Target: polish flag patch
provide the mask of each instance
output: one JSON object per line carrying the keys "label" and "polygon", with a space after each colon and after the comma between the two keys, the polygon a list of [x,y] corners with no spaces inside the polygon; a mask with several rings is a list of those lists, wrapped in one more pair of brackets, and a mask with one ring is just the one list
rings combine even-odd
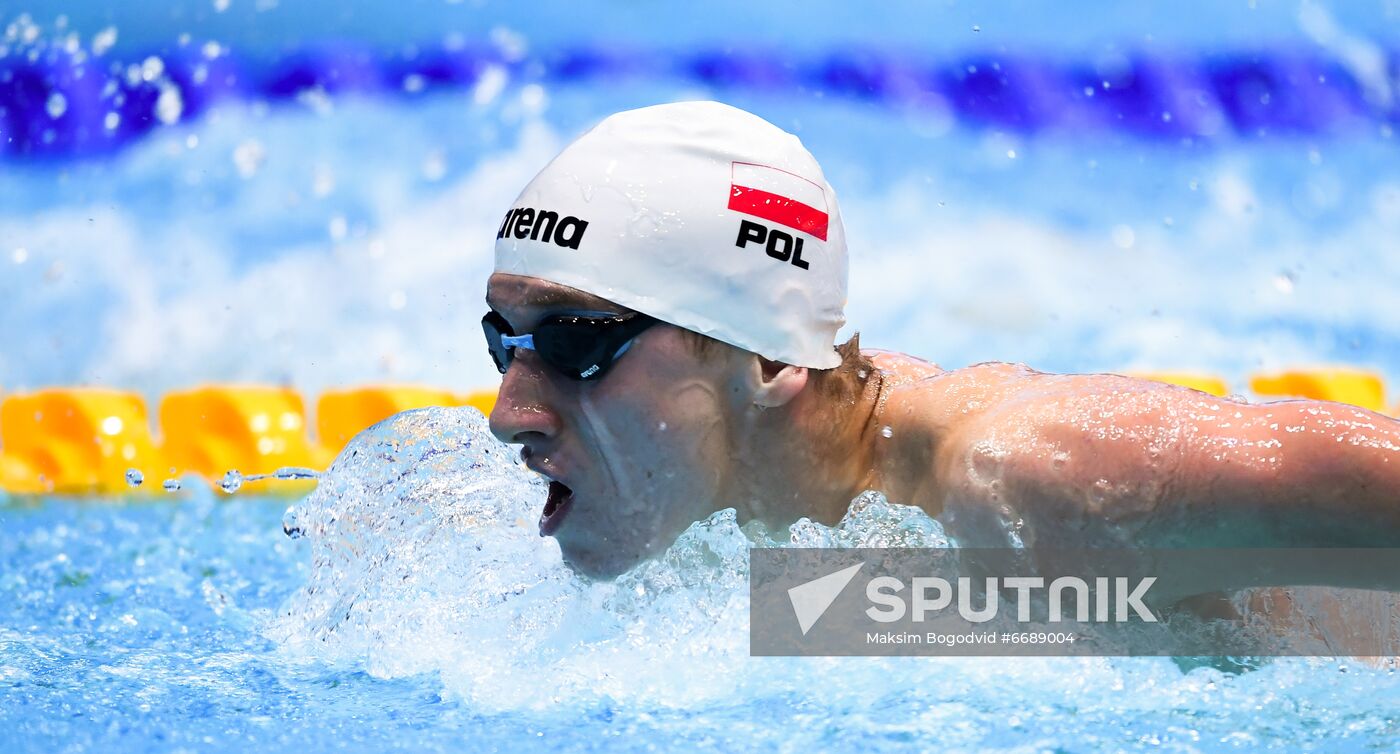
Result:
{"label": "polish flag patch", "polygon": [[827,239],[829,217],[824,189],[821,185],[788,171],[763,165],[733,161],[728,209],[760,218],[813,236],[823,241]]}

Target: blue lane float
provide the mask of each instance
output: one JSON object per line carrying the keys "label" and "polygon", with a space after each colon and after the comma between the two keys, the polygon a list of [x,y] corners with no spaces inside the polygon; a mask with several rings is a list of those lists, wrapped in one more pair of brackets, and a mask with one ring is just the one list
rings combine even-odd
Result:
{"label": "blue lane float", "polygon": [[[982,53],[951,61],[926,61],[858,51],[840,51],[802,58],[717,50],[671,52],[596,46],[544,51],[531,56],[511,56],[492,46],[463,44],[416,47],[388,55],[350,42],[304,48],[271,62],[246,60],[214,44],[194,45],[187,42],[158,54],[120,62],[58,46],[0,56],[0,155],[19,160],[105,155],[163,125],[191,121],[222,100],[282,101],[308,93],[415,96],[426,90],[471,88],[495,68],[514,81],[563,85],[663,79],[727,90],[774,91],[846,99],[913,111],[936,109],[964,126],[1020,133],[1110,131],[1153,140],[1324,136],[1361,128],[1388,128],[1400,119],[1400,108],[1388,91],[1370,91],[1340,62],[1311,49],[1192,56],[1124,55],[1090,62],[1054,60],[1020,54]],[[1389,55],[1388,90],[1400,90],[1400,56]]]}

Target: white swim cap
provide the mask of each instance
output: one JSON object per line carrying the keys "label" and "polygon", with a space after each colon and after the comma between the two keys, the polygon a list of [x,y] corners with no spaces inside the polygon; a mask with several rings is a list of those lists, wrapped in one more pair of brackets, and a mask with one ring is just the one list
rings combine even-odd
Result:
{"label": "white swim cap", "polygon": [[501,224],[495,248],[495,271],[540,278],[576,288],[662,320],[787,364],[819,369],[835,368],[842,361],[834,349],[835,334],[843,324],[848,274],[845,240],[835,195],[816,161],[796,137],[750,113],[716,102],[685,102],[644,108],[613,114],[568,146],[525,188]]}

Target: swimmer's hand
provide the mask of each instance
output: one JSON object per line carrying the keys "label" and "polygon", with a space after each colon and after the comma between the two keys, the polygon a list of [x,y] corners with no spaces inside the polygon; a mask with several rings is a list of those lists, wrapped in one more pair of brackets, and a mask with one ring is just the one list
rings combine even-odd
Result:
{"label": "swimmer's hand", "polygon": [[[1022,519],[1026,546],[1157,548],[1246,547],[1400,547],[1400,421],[1367,410],[1331,402],[1297,400],[1254,405],[1218,398],[1198,391],[1115,375],[1052,375],[998,365],[959,371],[983,370],[983,410],[956,424],[937,453],[939,513],[967,522],[996,522],[1009,510]],[[1329,578],[1329,585],[1400,589],[1400,573]]]}

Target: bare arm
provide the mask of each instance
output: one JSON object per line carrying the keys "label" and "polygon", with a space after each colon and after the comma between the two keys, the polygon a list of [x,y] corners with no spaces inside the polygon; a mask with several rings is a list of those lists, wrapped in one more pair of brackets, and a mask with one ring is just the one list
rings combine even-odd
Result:
{"label": "bare arm", "polygon": [[1255,405],[1233,402],[1190,390],[1113,375],[1051,375],[1031,372],[1004,381],[993,407],[961,425],[940,454],[947,513],[991,520],[1009,513],[1022,521],[1026,536],[1064,546],[1183,547],[1400,547],[1400,421],[1358,408],[1319,401],[1292,401]]}

